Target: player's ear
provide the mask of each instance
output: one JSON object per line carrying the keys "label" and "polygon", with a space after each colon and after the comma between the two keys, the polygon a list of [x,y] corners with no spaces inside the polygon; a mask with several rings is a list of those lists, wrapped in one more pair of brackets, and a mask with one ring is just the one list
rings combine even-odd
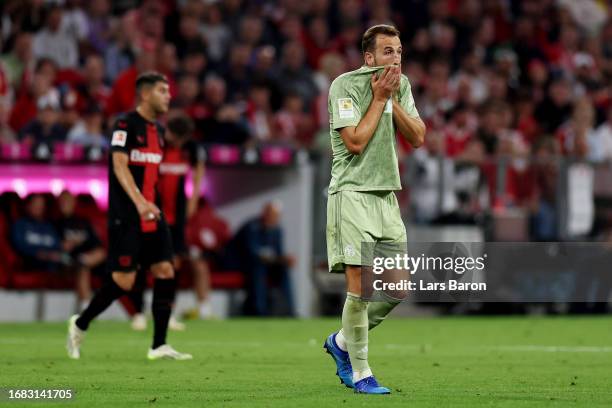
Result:
{"label": "player's ear", "polygon": [[364,56],[365,60],[367,66],[373,66],[375,58],[373,54],[369,52],[365,52]]}

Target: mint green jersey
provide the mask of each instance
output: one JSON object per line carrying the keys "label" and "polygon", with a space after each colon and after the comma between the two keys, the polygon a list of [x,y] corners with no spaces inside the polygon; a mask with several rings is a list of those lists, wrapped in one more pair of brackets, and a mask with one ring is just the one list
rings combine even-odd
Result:
{"label": "mint green jersey", "polygon": [[[374,72],[384,69],[384,67],[373,67],[363,66],[358,69],[341,75],[332,82],[329,93],[328,106],[330,121],[330,132],[333,157],[329,195],[339,191],[380,191],[401,190],[401,186],[396,148],[395,127],[392,116],[392,100],[388,100],[377,127],[368,144],[360,155],[354,155],[349,152],[342,140],[338,129],[350,126],[357,126],[362,117],[366,113],[372,99],[371,78]],[[399,92],[399,101],[403,108],[410,116],[418,117],[408,78],[402,74]]]}

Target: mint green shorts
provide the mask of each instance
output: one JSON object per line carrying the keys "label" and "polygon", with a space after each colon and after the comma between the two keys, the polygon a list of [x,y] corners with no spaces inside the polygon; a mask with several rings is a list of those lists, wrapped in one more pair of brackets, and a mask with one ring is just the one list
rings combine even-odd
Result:
{"label": "mint green shorts", "polygon": [[[400,211],[396,196],[393,191],[339,191],[329,196],[327,206],[327,224],[326,231],[329,272],[344,272],[345,265],[372,266],[372,257],[365,253],[362,258],[362,243],[406,243],[407,239],[405,226],[401,217]],[[373,245],[366,245],[368,249]]]}

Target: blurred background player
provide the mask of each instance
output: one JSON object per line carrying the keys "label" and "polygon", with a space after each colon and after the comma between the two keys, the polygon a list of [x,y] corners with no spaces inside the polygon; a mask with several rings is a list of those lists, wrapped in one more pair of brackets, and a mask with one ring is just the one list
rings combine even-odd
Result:
{"label": "blurred background player", "polygon": [[[194,275],[194,286],[197,302],[198,316],[202,318],[210,318],[212,313],[208,297],[210,289],[209,266],[201,256],[189,256],[185,243],[185,222],[194,215],[197,208],[201,183],[203,179],[205,170],[204,161],[204,151],[192,139],[194,128],[193,122],[189,117],[181,115],[169,120],[164,138],[166,143],[164,150],[164,157],[160,167],[159,191],[161,199],[161,207],[171,232],[173,247],[175,254],[174,262],[175,270],[181,269],[182,260],[188,260]],[[137,330],[146,330],[146,318],[143,312],[143,297],[145,285],[145,273],[139,273],[136,286],[129,296],[134,304],[137,313],[132,317],[132,329]],[[186,177],[190,170],[192,174],[193,188],[191,197],[188,199],[185,191]],[[169,324],[170,330],[184,330],[184,324],[172,316]]]}
{"label": "blurred background player", "polygon": [[145,72],[136,79],[136,92],[138,99],[136,110],[118,117],[112,134],[109,167],[109,249],[108,266],[110,277],[81,314],[72,316],[69,321],[67,348],[69,358],[80,359],[80,346],[91,321],[109,307],[111,303],[133,287],[138,269],[149,267],[155,278],[152,309],[154,322],[153,342],[146,357],[151,360],[163,358],[180,360],[191,359],[191,354],[179,353],[166,343],[167,329],[176,290],[172,260],[173,254],[170,233],[163,214],[155,203],[159,203],[158,183],[159,167],[163,157],[163,129],[156,120],[168,111],[170,96],[168,82],[165,76],[154,72]]}
{"label": "blurred background player", "polygon": [[[193,140],[194,122],[187,116],[180,115],[169,120],[164,155],[164,159],[160,168],[160,191],[162,202],[162,208],[169,224],[176,256],[175,261],[176,269],[180,268],[181,258],[188,261],[192,269],[194,280],[194,289],[200,318],[208,318],[212,316],[212,311],[209,298],[210,286],[210,271],[207,262],[200,256],[188,253],[185,241],[185,225],[196,213],[201,192],[201,187],[205,172],[205,154],[203,148]],[[187,199],[186,188],[186,176],[190,171],[192,175],[192,195]]]}
{"label": "blurred background player", "polygon": [[401,190],[395,138],[397,130],[414,148],[423,145],[426,128],[416,109],[408,78],[401,74],[402,45],[399,31],[391,25],[376,25],[365,31],[362,40],[362,50],[365,64],[360,68],[342,75],[335,80],[330,87],[328,104],[331,121],[330,129],[333,158],[327,212],[327,238],[329,271],[346,273],[347,295],[342,314],[342,330],[327,337],[324,347],[337,364],[337,373],[342,383],[360,393],[375,394],[388,394],[391,390],[378,384],[368,364],[368,331],[377,326],[400,301],[368,302],[361,297],[368,288],[362,288],[362,266],[371,265],[361,257],[362,243],[382,243],[404,245],[407,241],[406,232],[394,190]]}

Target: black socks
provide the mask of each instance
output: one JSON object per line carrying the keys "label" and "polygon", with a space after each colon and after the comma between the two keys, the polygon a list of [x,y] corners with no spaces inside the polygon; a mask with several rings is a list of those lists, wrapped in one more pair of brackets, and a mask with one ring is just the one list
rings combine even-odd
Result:
{"label": "black socks", "polygon": [[127,296],[133,305],[136,313],[143,313],[143,304],[144,292],[147,283],[146,278],[147,274],[143,271],[138,271],[136,279],[134,286],[131,291],[127,292]]}
{"label": "black socks", "polygon": [[172,306],[175,297],[176,287],[176,279],[155,279],[154,283],[153,296],[152,311],[154,322],[154,336],[152,348],[154,349],[166,343],[166,337],[168,326],[168,322],[171,314]]}
{"label": "black socks", "polygon": [[109,278],[106,283],[94,296],[86,309],[84,310],[76,321],[76,326],[80,329],[84,331],[88,329],[90,322],[94,319],[111,305],[110,304],[125,293],[109,276]]}

